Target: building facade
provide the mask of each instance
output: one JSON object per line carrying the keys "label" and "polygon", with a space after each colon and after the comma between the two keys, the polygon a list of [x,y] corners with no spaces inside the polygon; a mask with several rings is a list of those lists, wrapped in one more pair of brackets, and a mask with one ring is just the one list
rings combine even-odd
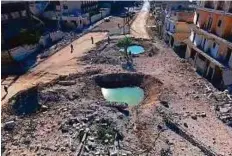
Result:
{"label": "building facade", "polygon": [[186,43],[184,42],[190,35],[191,31],[190,27],[193,22],[194,12],[193,7],[191,7],[191,3],[187,2],[181,2],[179,3],[175,2],[171,2],[174,4],[168,4],[166,10],[165,21],[163,25],[163,38],[166,43],[171,47],[172,47],[177,54],[184,59],[185,55],[186,47]]}
{"label": "building facade", "polygon": [[231,56],[232,50],[232,1],[198,1],[194,17],[194,24],[191,29],[191,34],[187,42],[188,44],[185,58],[189,60],[195,67],[198,73],[207,79],[216,87],[220,89],[230,88],[232,84],[232,54]]}
{"label": "building facade", "polygon": [[172,47],[178,46],[179,45],[183,43],[183,41],[189,37],[191,31],[190,26],[190,25],[193,20],[193,12],[187,12],[183,11],[185,12],[176,12],[175,15],[171,15],[171,17],[167,16],[166,16],[165,20],[164,29],[164,40]]}
{"label": "building facade", "polygon": [[98,13],[99,10],[98,5],[98,1],[48,1],[46,2],[42,1],[38,1],[36,2],[30,2],[30,10],[36,15],[49,20],[56,21],[60,21],[61,24],[72,26],[72,27],[82,29],[85,25],[89,25],[91,23],[90,18],[92,15]]}

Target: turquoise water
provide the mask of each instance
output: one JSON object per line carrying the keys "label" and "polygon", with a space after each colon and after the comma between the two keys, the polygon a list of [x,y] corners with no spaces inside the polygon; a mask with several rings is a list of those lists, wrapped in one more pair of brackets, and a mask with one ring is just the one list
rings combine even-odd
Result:
{"label": "turquoise water", "polygon": [[144,52],[145,51],[143,47],[138,45],[132,45],[134,46],[130,46],[127,48],[127,52],[129,52],[129,51],[133,54],[139,54]]}
{"label": "turquoise water", "polygon": [[104,97],[107,101],[114,102],[124,102],[128,104],[129,105],[137,105],[143,100],[144,96],[144,92],[141,88],[137,87],[126,87],[122,88],[112,88],[114,89],[108,88],[102,88],[101,90]]}

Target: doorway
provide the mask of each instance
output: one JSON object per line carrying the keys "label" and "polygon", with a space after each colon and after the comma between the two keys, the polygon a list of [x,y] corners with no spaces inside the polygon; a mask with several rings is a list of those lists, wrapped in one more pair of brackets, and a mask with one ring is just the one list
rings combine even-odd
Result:
{"label": "doorway", "polygon": [[209,31],[212,25],[212,21],[213,21],[212,17],[210,17],[208,23],[207,28],[205,28]]}
{"label": "doorway", "polygon": [[197,25],[199,18],[199,13],[197,13],[197,17],[195,23]]}
{"label": "doorway", "polygon": [[170,37],[171,39],[170,44],[172,48],[174,43],[174,38],[172,36]]}
{"label": "doorway", "polygon": [[210,81],[211,81],[213,73],[213,68],[211,67],[209,67],[207,76],[206,77],[207,80]]}
{"label": "doorway", "polygon": [[225,60],[226,63],[228,63],[230,59],[232,51],[232,49],[228,48],[227,50],[227,54]]}

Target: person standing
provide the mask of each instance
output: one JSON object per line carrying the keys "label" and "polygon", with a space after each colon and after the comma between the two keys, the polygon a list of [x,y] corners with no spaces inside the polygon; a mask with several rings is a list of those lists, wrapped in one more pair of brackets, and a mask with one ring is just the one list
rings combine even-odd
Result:
{"label": "person standing", "polygon": [[71,50],[71,52],[72,54],[74,49],[72,43],[70,46]]}
{"label": "person standing", "polygon": [[110,44],[110,37],[108,35],[108,44]]}
{"label": "person standing", "polygon": [[91,37],[92,44],[94,44],[94,40],[92,36]]}
{"label": "person standing", "polygon": [[8,90],[7,86],[4,86],[4,90],[6,93],[7,94],[8,94]]}

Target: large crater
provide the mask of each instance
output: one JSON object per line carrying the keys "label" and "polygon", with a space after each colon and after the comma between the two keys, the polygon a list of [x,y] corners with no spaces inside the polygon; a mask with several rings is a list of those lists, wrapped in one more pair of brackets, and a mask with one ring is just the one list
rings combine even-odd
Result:
{"label": "large crater", "polygon": [[[124,98],[138,98],[137,96],[140,96],[138,88],[142,89],[144,93],[143,98],[144,99],[139,102],[141,104],[149,104],[153,103],[158,100],[158,97],[160,92],[162,88],[162,82],[155,78],[151,76],[137,73],[113,73],[115,74],[110,74],[98,75],[94,77],[95,82],[98,87],[102,89],[117,89],[112,94],[115,94],[112,96],[117,96],[116,98],[123,101]],[[103,92],[102,96],[104,96],[106,100],[109,100],[105,97],[104,92]],[[111,94],[112,90],[110,90],[108,94]],[[129,97],[124,97],[126,96],[131,96]],[[118,101],[114,101],[112,102],[116,102]],[[103,90],[104,91],[106,92],[107,91]],[[113,100],[115,99],[114,97]],[[133,99],[131,100],[134,101]]]}

